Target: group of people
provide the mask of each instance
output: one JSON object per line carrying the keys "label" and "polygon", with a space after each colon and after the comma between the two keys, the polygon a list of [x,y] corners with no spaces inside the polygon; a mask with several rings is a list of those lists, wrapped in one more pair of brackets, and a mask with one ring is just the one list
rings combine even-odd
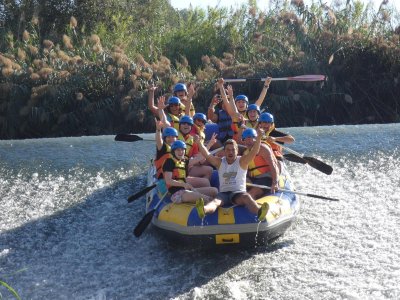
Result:
{"label": "group of people", "polygon": [[[247,95],[234,96],[232,85],[225,87],[223,78],[219,79],[216,86],[215,93],[208,108],[207,114],[196,112],[192,100],[195,93],[195,85],[179,83],[174,86],[173,95],[166,100],[165,96],[160,96],[155,106],[154,96],[156,88],[153,84],[148,89],[148,105],[155,117],[156,125],[156,156],[155,163],[157,179],[164,179],[173,203],[196,203],[196,208],[200,218],[217,210],[218,206],[231,205],[245,205],[248,210],[256,215],[259,221],[264,220],[269,208],[267,203],[259,204],[254,200],[264,195],[264,190],[258,187],[247,187],[247,182],[270,187],[270,192],[276,192],[278,188],[278,179],[282,169],[282,150],[278,143],[291,143],[295,141],[291,135],[283,133],[275,129],[274,116],[269,113],[260,111],[260,107],[266,96],[272,78],[268,77],[265,81],[263,89],[255,104],[250,104]],[[218,133],[213,133],[210,139],[206,141],[205,127],[208,122],[217,123]],[[218,170],[219,189],[211,186],[210,181],[214,170]],[[215,155],[210,154],[215,151],[222,150]]]}

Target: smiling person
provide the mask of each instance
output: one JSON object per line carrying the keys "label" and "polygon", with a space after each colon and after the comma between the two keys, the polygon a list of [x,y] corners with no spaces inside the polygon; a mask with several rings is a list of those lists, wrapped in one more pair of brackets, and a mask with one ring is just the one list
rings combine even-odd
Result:
{"label": "smiling person", "polygon": [[[260,185],[269,186],[271,187],[271,193],[277,192],[278,188],[278,184],[279,170],[277,162],[275,157],[270,146],[264,143],[261,143],[259,152],[256,155],[251,161],[248,166],[247,175],[251,183]],[[257,136],[256,129],[248,128],[243,131],[242,136],[243,141],[244,145],[248,147],[245,151],[244,154],[248,153],[255,143]],[[255,199],[260,198],[264,194],[264,190],[256,187],[251,187],[248,191],[251,196]]]}
{"label": "smiling person", "polygon": [[195,88],[194,84],[189,84],[188,89],[187,86],[183,83],[177,83],[174,87],[173,92],[174,96],[178,97],[181,101],[183,110],[186,110],[187,105],[188,106],[190,107],[188,114],[187,112],[187,115],[193,117],[195,113],[195,109],[192,100],[195,93]]}
{"label": "smiling person", "polygon": [[266,133],[264,139],[263,137],[263,142],[268,144],[271,148],[275,156],[279,163],[280,170],[282,170],[282,166],[281,161],[283,161],[283,155],[281,147],[272,142],[276,142],[281,144],[288,143],[292,143],[295,141],[294,137],[289,134],[276,130],[274,120],[274,116],[269,113],[262,113],[259,118],[259,127],[263,129]]}
{"label": "smiling person", "polygon": [[[171,146],[171,157],[167,159],[162,167],[165,181],[169,192],[171,193],[171,201],[175,203],[195,203],[199,198],[206,202],[210,202],[217,194],[217,189],[213,187],[200,187],[195,189],[191,184],[186,181],[189,162],[185,154],[185,151],[187,147],[183,141],[177,140]],[[201,219],[205,215],[199,215]]]}
{"label": "smiling person", "polygon": [[269,208],[268,204],[266,202],[261,205],[260,206],[246,190],[246,176],[248,167],[250,163],[255,157],[260,150],[261,140],[263,133],[263,129],[258,129],[258,134],[255,142],[249,152],[241,156],[238,156],[238,144],[233,140],[227,140],[224,145],[225,156],[221,158],[210,154],[206,148],[202,145],[198,136],[195,137],[195,141],[199,146],[200,151],[210,164],[211,164],[218,170],[219,182],[219,192],[215,199],[207,204],[203,203],[201,199],[196,202],[196,207],[199,212],[199,216],[203,212],[206,214],[212,213],[220,206],[228,204],[242,205],[246,207],[248,210],[256,215],[259,221],[263,221],[265,218]]}
{"label": "smiling person", "polygon": [[203,165],[204,157],[199,153],[198,144],[194,142],[194,137],[190,134],[194,123],[192,118],[188,116],[183,116],[179,122],[179,134],[178,139],[183,141],[187,144],[186,151],[186,156],[191,162],[188,173],[192,177],[194,177],[194,180],[201,180],[208,179],[208,186],[210,185],[209,182],[211,178],[213,169],[212,167],[207,165]]}

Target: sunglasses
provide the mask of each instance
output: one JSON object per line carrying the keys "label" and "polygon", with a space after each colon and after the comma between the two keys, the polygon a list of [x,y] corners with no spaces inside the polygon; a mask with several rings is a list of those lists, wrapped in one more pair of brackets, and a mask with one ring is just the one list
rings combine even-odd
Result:
{"label": "sunglasses", "polygon": [[179,106],[179,104],[169,104],[170,108],[171,107]]}

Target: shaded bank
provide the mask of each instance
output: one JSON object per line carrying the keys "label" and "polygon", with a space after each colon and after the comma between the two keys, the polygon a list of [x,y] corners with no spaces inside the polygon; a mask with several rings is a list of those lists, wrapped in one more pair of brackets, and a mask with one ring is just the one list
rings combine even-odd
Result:
{"label": "shaded bank", "polygon": [[[292,5],[278,5],[266,13],[253,6],[244,6],[236,10],[209,8],[207,12],[198,9],[169,12],[168,16],[161,14],[165,21],[162,27],[151,16],[157,9],[149,4],[141,13],[142,19],[129,18],[129,11],[135,7],[106,7],[104,12],[111,20],[101,18],[90,26],[91,33],[72,16],[66,29],[44,30],[45,19],[24,20],[18,27],[10,27],[8,34],[1,27],[0,52],[0,138],[4,139],[111,134],[118,132],[148,132],[154,130],[153,118],[147,108],[147,87],[152,81],[159,87],[156,96],[170,93],[174,84],[180,81],[197,83],[198,91],[194,101],[197,111],[205,112],[212,97],[213,84],[217,78],[281,77],[308,74],[324,74],[329,79],[324,83],[274,82],[268,92],[264,107],[276,116],[278,126],[294,126],[399,122],[400,66],[400,29],[394,21],[398,13],[382,4],[377,13],[355,1],[349,1],[346,5],[331,7],[324,5],[307,7],[300,1],[292,1]],[[261,82],[234,85],[235,94],[244,93],[254,102],[262,86]]]}

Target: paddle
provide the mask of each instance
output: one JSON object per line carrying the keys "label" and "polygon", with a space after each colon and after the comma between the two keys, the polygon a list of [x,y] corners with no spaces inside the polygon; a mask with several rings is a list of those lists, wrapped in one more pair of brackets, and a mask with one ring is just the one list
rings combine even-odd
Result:
{"label": "paddle", "polygon": [[299,157],[303,159],[308,164],[312,167],[328,175],[330,175],[332,173],[333,169],[331,166],[313,157],[311,157],[305,156],[289,148],[275,142],[272,142],[275,144],[281,147],[294,155]]}
{"label": "paddle", "polygon": [[154,141],[155,139],[153,138],[140,135],[134,134],[117,134],[114,139],[116,141],[133,142],[145,140],[148,141]]}
{"label": "paddle", "polygon": [[[295,191],[284,189],[280,189],[277,191],[284,192],[292,193],[296,194],[311,197],[325,200],[334,201],[339,201],[339,199],[332,198],[313,194],[306,193]],[[246,183],[247,186],[251,186],[260,188],[265,189],[271,189],[269,186],[259,185],[258,184]]]}
{"label": "paddle", "polygon": [[[301,76],[290,77],[274,78],[273,77],[271,81],[297,81],[308,82],[321,81],[325,80],[325,76],[323,75],[299,75]],[[224,82],[231,83],[237,82],[258,81],[264,81],[267,79],[265,78],[244,78],[242,79],[224,79]]]}
{"label": "paddle", "polygon": [[297,163],[306,164],[307,164],[307,161],[301,157],[288,153],[290,154],[284,154],[283,157],[289,161]]}
{"label": "paddle", "polygon": [[133,195],[129,196],[127,200],[128,202],[129,203],[130,203],[144,195],[150,191],[157,186],[157,184],[153,184],[149,186],[148,186],[142,190],[138,192]]}
{"label": "paddle", "polygon": [[145,215],[137,225],[134,230],[133,232],[134,232],[135,237],[140,237],[144,231],[148,226],[151,221],[156,210],[163,200],[164,198],[168,193],[168,190],[160,199],[159,201],[154,208],[145,214]]}

